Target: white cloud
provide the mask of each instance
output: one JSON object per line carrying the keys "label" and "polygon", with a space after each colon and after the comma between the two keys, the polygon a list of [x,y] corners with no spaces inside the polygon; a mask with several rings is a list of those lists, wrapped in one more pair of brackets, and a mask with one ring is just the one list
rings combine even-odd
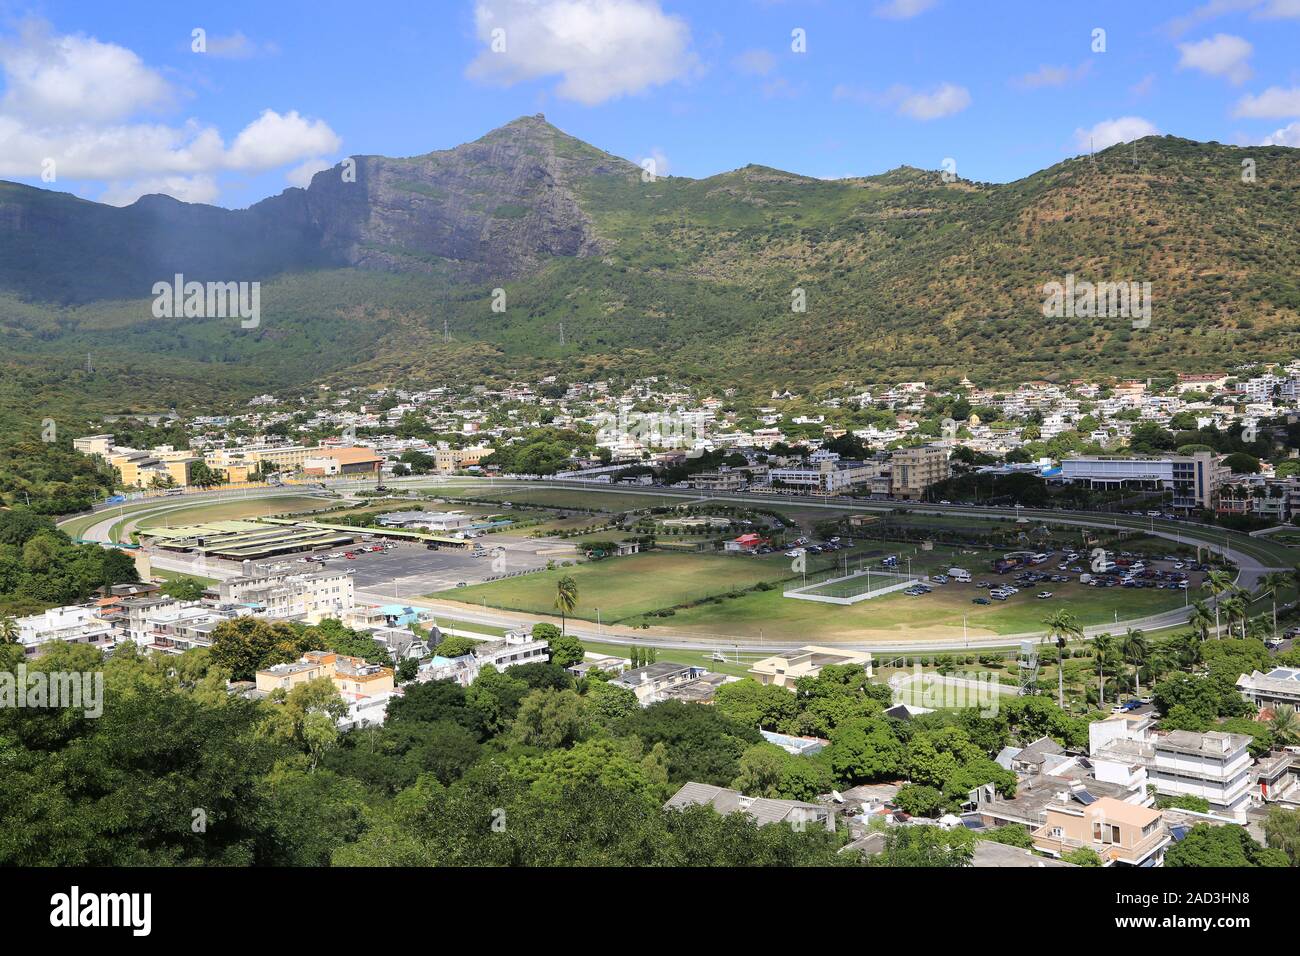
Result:
{"label": "white cloud", "polygon": [[873,10],[875,16],[887,19],[910,19],[926,11],[935,5],[936,0],[888,0],[890,1],[879,5]]}
{"label": "white cloud", "polygon": [[163,192],[186,201],[213,202],[220,190],[216,175],[225,170],[259,172],[331,153],[340,147],[340,140],[324,121],[304,118],[296,110],[281,114],[269,109],[243,129],[228,150],[216,127],[191,118],[177,125],[146,120],[140,114],[178,98],[170,85],[129,50],[85,36],[56,36],[43,21],[26,21],[16,37],[0,38],[0,66],[7,84],[0,106],[0,176],[34,179],[51,159],[58,180],[85,180],[104,184],[103,200],[121,204],[148,192]]}
{"label": "white cloud", "polygon": [[1256,15],[1260,19],[1300,19],[1300,0],[1269,0],[1265,7]]}
{"label": "white cloud", "polygon": [[290,185],[303,188],[309,186],[313,176],[317,173],[330,168],[332,164],[321,158],[314,158],[306,161],[290,170],[286,175],[286,180]]}
{"label": "white cloud", "polygon": [[899,114],[920,120],[931,120],[960,112],[970,105],[971,98],[968,90],[961,86],[945,82],[928,92],[918,91],[903,85],[895,85],[882,93],[841,83],[834,88],[832,93],[833,99],[854,101],[881,109],[895,109]]}
{"label": "white cloud", "polygon": [[1082,151],[1101,150],[1117,144],[1132,141],[1146,136],[1158,134],[1158,129],[1149,121],[1141,117],[1129,116],[1115,119],[1109,119],[1099,122],[1090,129],[1075,129],[1075,145]]}
{"label": "white cloud", "polygon": [[117,206],[129,205],[144,195],[155,194],[164,194],[185,202],[210,204],[218,197],[219,190],[214,180],[206,174],[192,177],[177,176],[149,179],[127,183],[114,183],[99,196],[99,201]]}
{"label": "white cloud", "polygon": [[0,104],[0,114],[26,117],[43,125],[64,122],[111,122],[138,111],[166,104],[173,94],[162,76],[149,68],[130,50],[80,35],[53,36],[47,23],[30,19],[21,25],[18,37],[0,40],[0,66],[4,73],[6,92]]}
{"label": "white cloud", "polygon": [[1178,65],[1180,69],[1196,69],[1213,76],[1224,76],[1235,85],[1245,82],[1253,74],[1248,62],[1253,50],[1252,44],[1240,37],[1221,33],[1211,38],[1192,43],[1178,44],[1181,57]]}
{"label": "white cloud", "polygon": [[1147,74],[1140,81],[1129,88],[1129,93],[1135,97],[1144,97],[1150,94],[1155,84],[1155,74]]}
{"label": "white cloud", "polygon": [[921,120],[930,120],[958,113],[970,105],[971,97],[966,88],[950,83],[944,83],[931,92],[917,92],[906,96],[899,105],[899,113]]}
{"label": "white cloud", "polygon": [[269,169],[309,156],[315,157],[338,150],[340,143],[338,136],[322,120],[310,121],[302,117],[295,111],[282,115],[267,109],[238,135],[226,158],[226,166],[237,169]]}
{"label": "white cloud", "polygon": [[733,65],[737,71],[747,75],[765,76],[773,70],[776,64],[776,57],[770,52],[763,49],[751,49],[744,52],[733,59]]}
{"label": "white cloud", "polygon": [[1259,145],[1268,146],[1277,146],[1300,147],[1300,120],[1277,130],[1262,141]]}
{"label": "white cloud", "polygon": [[1013,80],[1013,85],[1023,89],[1035,89],[1046,87],[1062,86],[1070,82],[1081,79],[1089,73],[1092,65],[1092,60],[1085,60],[1078,67],[1043,65],[1037,71],[1023,75]]}
{"label": "white cloud", "polygon": [[1232,13],[1254,9],[1262,0],[1208,0],[1210,1],[1197,8],[1187,15],[1173,19],[1166,26],[1167,31],[1174,36],[1181,35],[1200,24]]}
{"label": "white cloud", "polygon": [[218,58],[231,59],[247,59],[263,55],[272,55],[279,52],[278,46],[271,42],[258,43],[239,31],[227,36],[209,36],[206,40],[206,55]]}
{"label": "white cloud", "polygon": [[652,164],[650,168],[656,177],[668,176],[671,168],[669,159],[660,147],[656,146],[650,150],[649,154],[638,158],[636,163],[644,168],[647,158]]}
{"label": "white cloud", "polygon": [[[471,77],[508,86],[546,76],[560,76],[556,95],[588,105],[594,105],[679,79],[691,72],[697,60],[689,50],[690,30],[683,19],[664,13],[657,0],[479,0],[475,12],[477,34],[486,47],[466,70]],[[493,42],[504,40],[504,51],[494,52]],[[494,38],[494,30],[505,31]]]}
{"label": "white cloud", "polygon": [[1278,87],[1270,87],[1259,95],[1247,94],[1237,104],[1234,110],[1234,116],[1239,117],[1262,118],[1270,119],[1300,116],[1300,87],[1285,89]]}
{"label": "white cloud", "polygon": [[1300,0],[1210,0],[1187,15],[1170,20],[1165,26],[1166,31],[1173,36],[1178,36],[1205,22],[1235,13],[1248,12],[1253,20],[1267,20],[1300,18]]}

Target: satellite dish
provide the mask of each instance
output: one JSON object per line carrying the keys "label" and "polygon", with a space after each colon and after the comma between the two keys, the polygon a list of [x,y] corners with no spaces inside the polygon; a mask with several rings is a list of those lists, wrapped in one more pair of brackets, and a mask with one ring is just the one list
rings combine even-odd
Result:
{"label": "satellite dish", "polygon": [[841,803],[845,802],[843,797],[838,791],[833,789],[831,792],[831,795],[834,802]]}

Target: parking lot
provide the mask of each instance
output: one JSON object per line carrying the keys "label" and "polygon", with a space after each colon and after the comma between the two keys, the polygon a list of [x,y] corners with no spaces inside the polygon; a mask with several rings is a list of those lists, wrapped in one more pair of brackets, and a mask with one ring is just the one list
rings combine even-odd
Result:
{"label": "parking lot", "polygon": [[[365,553],[353,551],[354,557],[330,558],[323,562],[308,563],[295,559],[288,564],[294,568],[352,569],[356,591],[376,593],[397,598],[409,598],[456,587],[462,582],[468,585],[480,583],[494,576],[546,567],[548,561],[569,561],[578,557],[573,548],[550,540],[509,538],[500,534],[474,541],[479,550],[429,550],[421,544],[394,543],[387,551]],[[327,553],[340,553],[340,548]]]}

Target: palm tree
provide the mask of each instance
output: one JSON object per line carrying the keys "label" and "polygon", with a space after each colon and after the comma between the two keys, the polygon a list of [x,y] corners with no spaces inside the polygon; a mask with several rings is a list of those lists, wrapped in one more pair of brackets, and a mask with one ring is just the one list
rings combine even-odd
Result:
{"label": "palm tree", "polygon": [[1067,611],[1057,611],[1044,619],[1043,624],[1047,627],[1042,643],[1054,643],[1058,651],[1058,706],[1064,710],[1063,690],[1064,652],[1070,638],[1082,639],[1083,632],[1074,615]]}
{"label": "palm tree", "polygon": [[1210,570],[1202,586],[1210,591],[1215,601],[1215,634],[1217,638],[1221,636],[1220,626],[1218,597],[1223,593],[1234,586],[1233,578],[1227,571],[1219,570]]}
{"label": "palm tree", "polygon": [[1210,613],[1204,602],[1195,602],[1192,606],[1192,611],[1188,622],[1202,642],[1207,639],[1210,627],[1216,623],[1215,619]]}
{"label": "palm tree", "polygon": [[1135,693],[1139,696],[1141,695],[1140,677],[1140,669],[1149,652],[1149,646],[1143,632],[1139,629],[1129,628],[1122,640],[1122,650],[1123,656],[1134,664]]}
{"label": "palm tree", "polygon": [[[1198,660],[1200,656],[1200,644],[1203,638],[1199,638],[1195,632],[1181,632],[1174,636],[1170,644],[1171,649],[1176,656],[1177,664],[1176,669],[1190,669]],[[1208,621],[1208,610],[1206,612]]]}
{"label": "palm tree", "polygon": [[1277,619],[1277,594],[1280,589],[1290,586],[1292,582],[1292,574],[1287,572],[1274,571],[1265,574],[1260,583],[1263,591],[1271,596],[1272,602],[1272,616],[1273,638],[1278,638]]}
{"label": "palm tree", "polygon": [[1279,705],[1273,708],[1273,715],[1269,722],[1269,728],[1276,745],[1280,747],[1294,745],[1300,741],[1300,720],[1297,716],[1295,707],[1288,705]]}
{"label": "palm tree", "polygon": [[1234,593],[1220,602],[1223,611],[1228,617],[1229,634],[1231,635],[1234,621],[1239,617],[1243,623],[1243,638],[1244,636],[1244,623],[1247,613],[1247,607],[1245,602],[1238,594]]}
{"label": "palm tree", "polygon": [[572,576],[566,575],[557,582],[556,596],[553,606],[560,611],[562,616],[562,634],[566,633],[566,626],[567,614],[573,611],[579,600],[578,586],[576,581]]}
{"label": "palm tree", "polygon": [[17,644],[19,629],[16,621],[14,617],[7,615],[0,619],[0,644]]}
{"label": "palm tree", "polygon": [[1104,633],[1093,639],[1094,655],[1096,661],[1099,681],[1099,706],[1104,707],[1104,690],[1105,684],[1104,669],[1114,648],[1115,639],[1110,633]]}

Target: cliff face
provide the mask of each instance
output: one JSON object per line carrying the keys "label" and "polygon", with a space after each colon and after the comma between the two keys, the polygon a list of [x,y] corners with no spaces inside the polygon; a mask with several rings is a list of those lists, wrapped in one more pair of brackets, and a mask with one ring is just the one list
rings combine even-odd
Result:
{"label": "cliff face", "polygon": [[405,160],[363,155],[355,159],[355,183],[344,180],[348,170],[342,165],[315,175],[306,194],[306,204],[324,247],[351,266],[389,271],[429,271],[438,260],[451,260],[463,266],[468,275],[478,278],[512,278],[529,273],[548,257],[590,256],[601,252],[590,218],[582,209],[575,191],[582,180],[595,176],[635,176],[638,167],[569,138],[537,116],[520,119],[470,144]]}
{"label": "cliff face", "polygon": [[188,204],[163,196],[147,196],[124,208],[100,205],[65,194],[0,182],[0,287],[40,300],[71,301],[144,296],[153,282],[179,272],[197,280],[257,279],[287,271],[343,266],[390,272],[432,272],[444,265],[465,279],[509,279],[528,274],[548,258],[591,256],[602,251],[589,217],[580,206],[576,188],[589,177],[636,177],[639,167],[575,140],[537,116],[521,118],[472,143],[407,159],[361,156],[316,175],[307,190],[294,188],[240,211]]}

